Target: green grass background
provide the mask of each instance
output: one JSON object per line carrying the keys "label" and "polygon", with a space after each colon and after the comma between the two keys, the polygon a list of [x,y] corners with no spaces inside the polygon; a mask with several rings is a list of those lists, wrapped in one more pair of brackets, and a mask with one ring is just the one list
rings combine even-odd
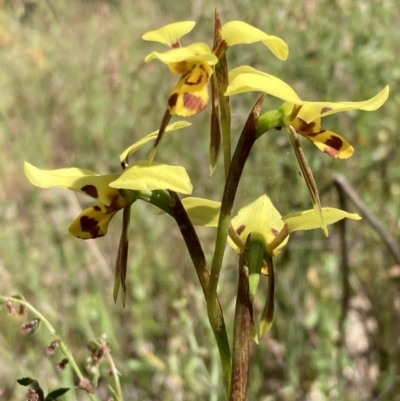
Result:
{"label": "green grass background", "polygon": [[[119,171],[118,153],[142,136],[157,129],[176,78],[160,63],[143,64],[144,55],[163,46],[142,41],[140,35],[167,23],[188,19],[197,20],[196,28],[182,43],[198,41],[212,42],[214,8],[218,6],[223,22],[238,18],[286,40],[291,54],[286,62],[277,61],[262,44],[235,47],[229,51],[230,68],[246,63],[284,79],[306,100],[366,100],[390,83],[392,93],[387,103],[375,113],[355,112],[327,117],[323,125],[345,136],[357,149],[351,160],[333,160],[305,140],[301,140],[320,189],[328,187],[335,173],[343,173],[398,243],[400,223],[399,113],[400,45],[400,11],[396,0],[284,0],[273,2],[241,0],[171,2],[160,0],[69,0],[0,0],[0,290],[1,295],[21,294],[47,316],[67,342],[82,367],[89,353],[85,343],[106,333],[119,372],[126,400],[224,400],[218,355],[207,320],[205,303],[181,236],[170,218],[154,216],[151,205],[137,203],[132,210],[128,303],[125,309],[112,301],[113,266],[118,245],[120,216],[113,219],[108,236],[94,241],[81,241],[68,235],[67,226],[89,201],[63,190],[42,190],[32,187],[22,173],[24,159],[42,168],[77,166],[105,173]],[[342,285],[338,229],[332,228],[329,240],[319,231],[294,234],[286,250],[275,260],[277,280],[276,317],[272,331],[257,345],[252,343],[249,401],[400,400],[400,268],[366,220],[348,223],[351,297],[344,347],[338,347],[338,325],[341,309]],[[28,317],[9,317],[4,307],[0,312],[0,400],[14,401],[24,399],[25,389],[17,385],[15,379],[27,376],[37,378],[46,392],[61,386],[73,386],[76,381],[69,367],[60,373],[55,366],[62,357],[59,352],[49,358],[44,350],[51,340],[43,326],[31,337],[21,332],[21,325]],[[241,182],[235,210],[267,192],[282,214],[310,208],[309,196],[298,176],[298,169],[287,135],[273,131],[256,142]],[[222,163],[213,178],[208,178],[208,110],[192,119],[193,127],[165,138],[158,153],[161,161],[185,165],[195,186],[194,195],[221,200]],[[236,282],[236,259],[228,249],[219,291],[230,330],[233,317]],[[233,131],[235,143],[257,93],[232,97]],[[206,254],[211,262],[215,230],[198,229]],[[109,398],[107,367],[102,365],[98,392],[102,401]],[[337,195],[330,189],[322,197],[323,205],[337,206]],[[62,398],[67,401],[88,399],[84,393],[72,391]],[[280,103],[268,96],[263,109],[276,108]],[[146,158],[148,147],[138,157]],[[256,306],[258,313],[262,307],[261,300]]]}

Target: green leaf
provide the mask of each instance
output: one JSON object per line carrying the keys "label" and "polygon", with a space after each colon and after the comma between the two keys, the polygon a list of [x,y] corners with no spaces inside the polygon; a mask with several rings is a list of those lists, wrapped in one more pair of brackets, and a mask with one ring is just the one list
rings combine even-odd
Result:
{"label": "green leaf", "polygon": [[193,188],[189,177],[184,167],[167,165],[153,162],[150,166],[148,160],[137,162],[124,170],[124,171],[119,178],[109,184],[111,188],[138,190],[141,191],[147,191],[167,189],[184,194],[191,194]]}
{"label": "green leaf", "polygon": [[46,396],[45,401],[56,400],[56,399],[64,394],[70,390],[70,388],[60,388],[51,392]]}
{"label": "green leaf", "polygon": [[28,377],[25,378],[17,379],[17,381],[20,385],[24,386],[28,386],[32,384],[32,383],[36,381],[35,380]]}

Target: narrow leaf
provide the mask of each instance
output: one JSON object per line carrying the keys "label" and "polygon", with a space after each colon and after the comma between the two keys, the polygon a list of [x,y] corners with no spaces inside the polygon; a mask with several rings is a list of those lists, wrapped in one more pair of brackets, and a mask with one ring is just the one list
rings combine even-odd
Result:
{"label": "narrow leaf", "polygon": [[298,163],[302,172],[302,176],[304,179],[310,195],[314,209],[319,220],[319,225],[323,230],[326,236],[328,236],[328,230],[322,214],[318,188],[315,181],[312,171],[305,156],[300,144],[298,140],[297,134],[293,127],[289,125],[288,130],[289,134],[292,144]]}
{"label": "narrow leaf", "polygon": [[51,392],[46,396],[45,401],[55,400],[59,397],[63,395],[69,391],[71,389],[69,388],[60,388]]}

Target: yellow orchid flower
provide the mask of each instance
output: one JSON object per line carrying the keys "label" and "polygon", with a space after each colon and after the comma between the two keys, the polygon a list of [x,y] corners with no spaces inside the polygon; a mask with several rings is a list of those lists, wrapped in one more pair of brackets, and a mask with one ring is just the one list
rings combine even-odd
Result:
{"label": "yellow orchid flower", "polygon": [[228,96],[251,91],[260,91],[281,99],[287,102],[279,109],[282,113],[282,125],[287,127],[290,125],[301,135],[308,139],[322,151],[335,158],[346,159],[350,157],[354,151],[353,147],[341,136],[331,131],[322,129],[321,126],[321,119],[326,116],[343,111],[357,110],[372,111],[379,109],[386,101],[389,95],[389,87],[387,86],[375,96],[365,101],[357,102],[314,102],[301,100],[294,90],[288,85],[274,76],[265,73],[248,66],[243,66],[232,70],[229,74],[229,79],[230,83],[225,94]]}
{"label": "yellow orchid flower", "polygon": [[[173,74],[182,75],[178,83],[169,95],[168,104],[169,113],[185,117],[193,116],[204,110],[209,100],[208,83],[213,73],[213,68],[218,62],[218,57],[206,43],[194,43],[185,47],[181,46],[180,39],[192,30],[195,25],[194,21],[184,21],[167,25],[157,30],[146,33],[141,38],[145,40],[159,42],[171,48],[164,52],[153,51],[145,57],[146,64],[157,58],[167,65]],[[283,60],[287,59],[288,51],[286,43],[281,39],[267,34],[260,30],[242,21],[232,21],[222,26],[221,34],[222,38],[218,52],[220,54],[225,51],[228,47],[239,44],[248,44],[260,41],[270,48],[274,55]]]}
{"label": "yellow orchid flower", "polygon": [[69,189],[83,194],[97,200],[98,204],[83,211],[73,222],[69,228],[69,232],[76,237],[82,239],[98,238],[106,235],[110,221],[117,212],[132,203],[134,199],[126,199],[118,189],[126,189],[140,191],[148,191],[164,189],[168,189],[185,194],[190,194],[192,190],[191,182],[184,168],[179,166],[172,166],[154,163],[149,167],[147,160],[134,163],[120,174],[106,175],[100,175],[92,171],[78,168],[68,168],[52,170],[42,170],[25,161],[24,170],[25,174],[33,185],[43,188],[57,187]]}
{"label": "yellow orchid flower", "polygon": [[107,232],[109,223],[114,215],[128,204],[128,200],[121,196],[118,190],[110,187],[109,184],[117,179],[120,175],[99,175],[92,171],[78,168],[69,168],[53,170],[43,170],[36,167],[29,163],[25,162],[24,169],[25,174],[31,183],[36,186],[43,188],[58,187],[69,189],[83,194],[97,200],[98,204],[83,211],[73,222],[69,228],[69,232],[76,237],[82,239],[98,238],[104,236]]}
{"label": "yellow orchid flower", "polygon": [[[265,251],[275,256],[280,253],[281,249],[287,244],[289,234],[295,231],[302,230],[308,230],[322,227],[319,217],[314,209],[282,216],[274,206],[268,196],[262,195],[252,203],[242,208],[232,220],[231,223],[244,245],[249,234],[253,236],[256,234],[258,239],[264,243]],[[323,218],[326,225],[332,224],[344,218],[358,220],[362,218],[357,214],[352,214],[338,209],[323,207],[322,212]],[[228,242],[238,254],[242,249],[229,237]]]}
{"label": "yellow orchid flower", "polygon": [[148,32],[141,37],[145,40],[162,43],[171,49],[163,53],[154,51],[149,54],[145,57],[145,62],[148,63],[155,59],[158,59],[167,65],[172,73],[182,75],[178,83],[169,95],[168,104],[169,113],[172,115],[176,114],[185,117],[196,115],[205,109],[208,103],[209,95],[207,86],[210,78],[213,73],[212,66],[218,63],[218,59],[207,44],[203,43],[194,43],[186,47],[181,47],[180,39],[192,30],[195,24],[193,21],[185,21],[167,25],[155,31]]}

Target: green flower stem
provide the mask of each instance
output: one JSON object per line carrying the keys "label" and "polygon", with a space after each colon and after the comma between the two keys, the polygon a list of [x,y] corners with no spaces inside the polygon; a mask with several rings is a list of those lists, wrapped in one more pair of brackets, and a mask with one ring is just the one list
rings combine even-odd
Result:
{"label": "green flower stem", "polygon": [[282,111],[278,109],[279,110],[273,110],[266,113],[260,116],[257,123],[257,132],[256,137],[258,138],[267,132],[273,129],[284,126],[283,115]]}
{"label": "green flower stem", "polygon": [[156,206],[162,210],[166,213],[174,217],[172,208],[170,202],[170,197],[165,191],[161,190],[156,190],[154,191],[137,191],[136,195],[138,200],[139,199],[152,204]]}
{"label": "green flower stem", "polygon": [[[209,288],[207,296],[207,302],[208,314],[210,323],[214,330],[218,332],[223,329],[219,325],[215,300],[217,297],[217,288],[230,224],[232,208],[240,179],[245,164],[255,141],[257,132],[256,128],[257,120],[264,96],[255,105],[246,123],[238,142],[238,144],[234,153],[228,176],[224,188],[218,225],[216,242],[210,277]],[[230,378],[224,378],[230,382]],[[230,385],[226,388],[230,389]]]}
{"label": "green flower stem", "polygon": [[[6,302],[11,301],[18,304],[25,306],[31,313],[43,323],[52,336],[53,336],[58,343],[60,348],[78,377],[80,381],[81,380],[86,379],[85,378],[78,366],[71,352],[64,342],[61,337],[50,323],[40,312],[29,303],[23,299],[13,296],[8,297],[4,296],[0,296],[0,300]],[[97,401],[97,397],[93,394],[85,390],[92,401]]]}
{"label": "green flower stem", "polygon": [[107,345],[106,341],[102,339],[102,344],[101,344],[104,350],[104,353],[108,363],[110,366],[110,370],[114,380],[116,388],[116,394],[118,398],[119,399],[115,401],[124,401],[123,394],[120,381],[119,379],[119,375],[118,371],[116,367],[109,348]]}
{"label": "green flower stem", "polygon": [[216,67],[215,72],[217,76],[218,94],[220,108],[221,118],[222,138],[223,146],[224,162],[225,178],[227,179],[229,172],[231,160],[231,115],[230,108],[229,97],[223,95],[226,91],[228,83],[228,75],[227,66],[226,55],[223,55],[220,60]]}
{"label": "green flower stem", "polygon": [[229,401],[246,401],[249,359],[249,352],[251,336],[251,330],[253,317],[252,304],[250,297],[249,274],[246,258],[247,252],[241,254],[239,265],[239,277],[235,313],[233,343],[233,353],[232,376],[230,392],[229,397]]}

